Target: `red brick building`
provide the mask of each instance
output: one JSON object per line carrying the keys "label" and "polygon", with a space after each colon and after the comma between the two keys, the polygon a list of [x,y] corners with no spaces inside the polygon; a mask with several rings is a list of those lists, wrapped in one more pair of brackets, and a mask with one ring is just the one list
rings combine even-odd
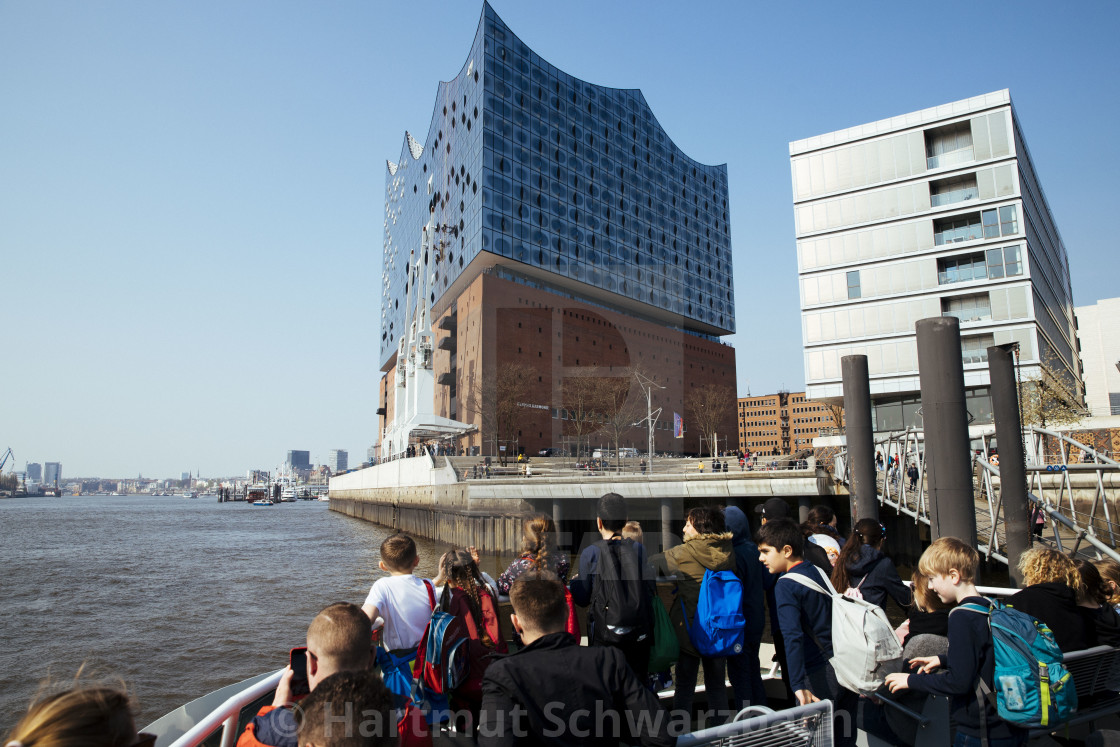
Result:
{"label": "red brick building", "polygon": [[779,392],[774,394],[751,397],[739,398],[737,412],[740,450],[748,450],[753,453],[770,454],[792,454],[802,450],[812,448],[812,440],[820,434],[821,429],[836,427],[831,412],[825,404],[806,400],[804,392]]}
{"label": "red brick building", "polygon": [[[566,376],[590,373],[598,377],[617,378],[631,382],[628,397],[639,419],[645,419],[646,392],[631,376],[631,366],[639,368],[664,389],[652,389],[652,410],[662,409],[655,419],[655,451],[699,454],[699,429],[689,425],[691,417],[685,403],[689,390],[710,383],[734,395],[736,378],[734,349],[723,343],[639,318],[484,272],[476,276],[449,306],[435,313],[437,342],[433,365],[437,379],[436,414],[476,425],[479,429],[456,442],[469,453],[494,453],[486,421],[464,404],[470,393],[502,367],[518,363],[530,368],[536,378],[523,405],[515,444],[507,444],[507,452],[523,451],[533,456],[542,448],[574,449],[561,387]],[[390,366],[380,384],[381,429],[392,415],[393,399],[386,395],[393,383],[396,367]],[[621,445],[646,450],[648,433],[644,423],[627,431]],[[730,437],[735,433],[735,411],[728,395],[719,432]],[[604,428],[594,428],[584,443],[613,447]],[[673,413],[681,414],[685,425],[684,439],[674,439]]]}

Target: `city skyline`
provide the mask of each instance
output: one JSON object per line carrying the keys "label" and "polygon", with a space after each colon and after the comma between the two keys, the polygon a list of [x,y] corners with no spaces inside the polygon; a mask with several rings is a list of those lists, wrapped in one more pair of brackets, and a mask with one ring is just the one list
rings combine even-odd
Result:
{"label": "city skyline", "polygon": [[[377,437],[377,358],[385,158],[399,152],[405,129],[425,135],[436,82],[454,77],[475,30],[482,3],[435,3],[409,7],[344,3],[326,9],[286,3],[160,7],[121,2],[94,7],[46,3],[0,5],[0,90],[11,111],[0,123],[0,160],[8,177],[0,185],[0,253],[7,261],[6,340],[19,359],[3,376],[5,427],[0,438],[19,458],[56,459],[72,474],[177,474],[184,460],[213,475],[279,465],[290,443],[325,445],[311,454],[321,464],[332,447],[361,454]],[[675,5],[632,6],[572,3],[562,9],[494,1],[494,9],[543,58],[598,85],[641,89],[663,126],[697,161],[727,164],[734,273],[738,396],[804,385],[788,142],[1000,89],[1011,89],[1038,172],[1068,250],[1075,305],[1115,296],[1102,269],[1116,266],[1098,215],[1109,210],[1107,178],[1120,161],[1109,127],[1120,102],[1109,78],[1119,56],[1106,34],[1120,14],[1112,4],[1090,4],[1055,17],[1042,3],[1025,3],[999,27],[1032,55],[1009,55],[1005,46],[935,33],[921,8],[756,7],[727,4],[683,15]],[[418,54],[414,37],[387,31],[410,27],[417,14],[439,17]]]}

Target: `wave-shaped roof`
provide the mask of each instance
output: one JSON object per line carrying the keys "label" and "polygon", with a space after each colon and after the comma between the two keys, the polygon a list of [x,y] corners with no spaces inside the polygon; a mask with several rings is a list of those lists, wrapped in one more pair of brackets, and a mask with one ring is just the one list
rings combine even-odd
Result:
{"label": "wave-shaped roof", "polygon": [[[432,138],[432,130],[437,126],[438,102],[444,99],[443,89],[463,76],[478,75],[474,70],[476,66],[476,56],[481,57],[481,46],[487,15],[491,16],[496,28],[519,42],[525,44],[502,20],[489,3],[484,0],[483,8],[472,47],[458,74],[449,81],[441,81],[437,89],[436,104],[424,143],[430,142]],[[581,85],[606,93],[615,92],[633,99],[663,134],[678,154],[696,166],[707,169],[726,168],[726,164],[704,164],[691,157],[679,148],[659,121],[639,88],[616,88],[586,81],[566,72],[540,57],[540,64]],[[400,156],[395,163],[387,160],[387,168],[392,176],[409,155],[412,160],[418,160],[423,154],[423,145],[419,144],[410,133],[406,130]]]}

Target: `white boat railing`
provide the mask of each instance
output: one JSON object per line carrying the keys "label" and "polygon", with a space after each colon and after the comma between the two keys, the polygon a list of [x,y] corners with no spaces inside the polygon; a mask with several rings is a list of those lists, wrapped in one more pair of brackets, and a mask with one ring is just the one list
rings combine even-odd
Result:
{"label": "white boat railing", "polygon": [[263,696],[275,690],[284,671],[282,669],[232,696],[204,717],[187,731],[169,745],[172,747],[194,747],[202,742],[214,732],[218,727],[222,727],[221,747],[235,747],[239,737],[238,729],[241,710]]}

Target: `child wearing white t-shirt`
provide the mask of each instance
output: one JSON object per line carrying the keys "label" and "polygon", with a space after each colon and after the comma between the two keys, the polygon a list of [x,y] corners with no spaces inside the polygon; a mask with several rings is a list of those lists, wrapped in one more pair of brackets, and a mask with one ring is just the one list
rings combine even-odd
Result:
{"label": "child wearing white t-shirt", "polygon": [[361,609],[374,621],[379,617],[383,618],[382,639],[385,649],[393,653],[416,649],[430,620],[435,602],[434,592],[430,583],[413,575],[413,571],[418,564],[419,560],[415,543],[408,535],[397,533],[387,538],[381,545],[379,567],[391,575],[378,579],[373,585]]}

